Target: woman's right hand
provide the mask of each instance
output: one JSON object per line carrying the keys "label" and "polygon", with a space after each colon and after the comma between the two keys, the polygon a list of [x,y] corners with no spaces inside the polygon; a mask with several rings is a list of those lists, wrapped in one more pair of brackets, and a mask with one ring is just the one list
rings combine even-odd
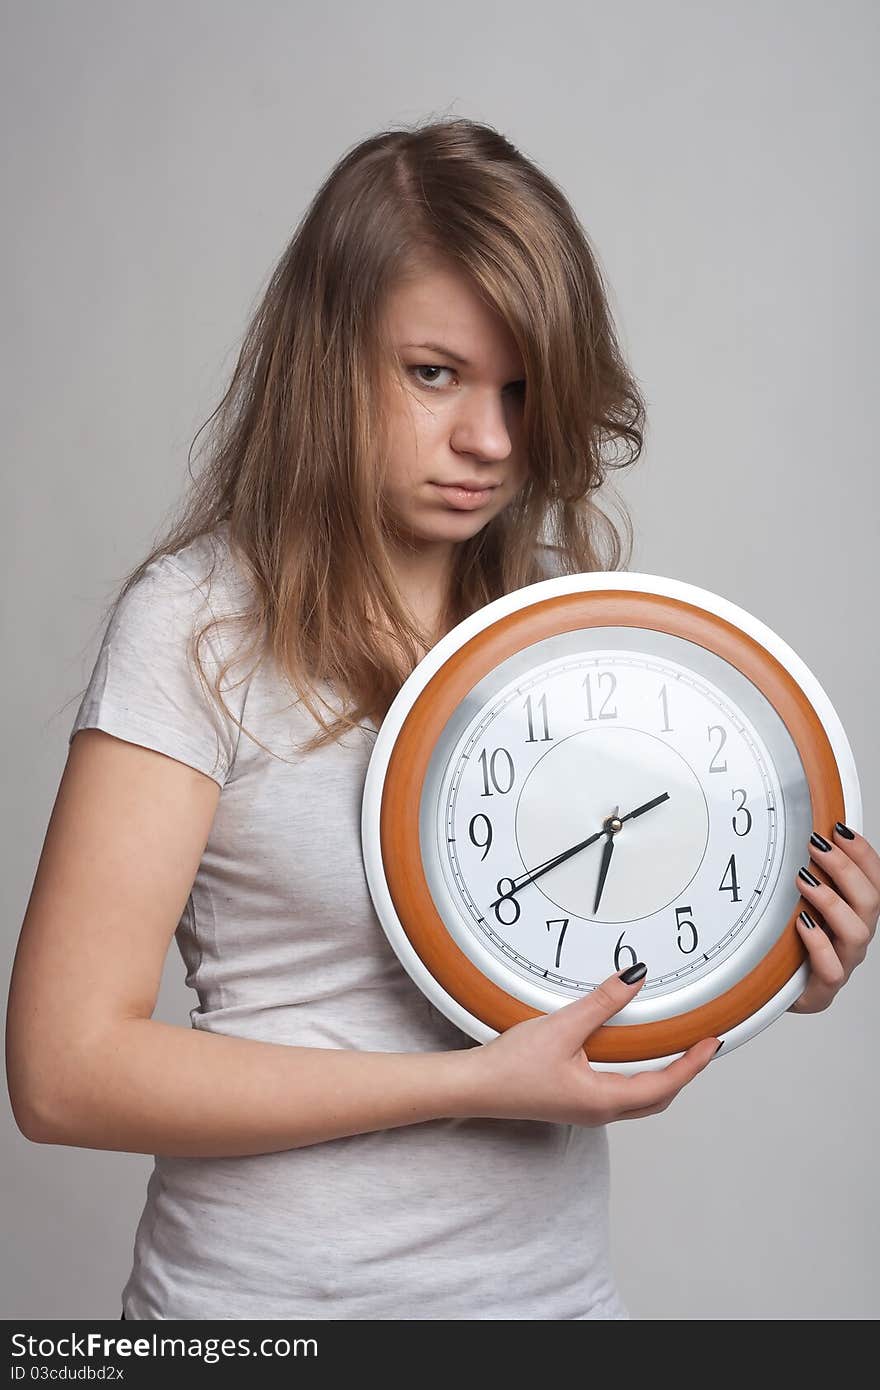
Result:
{"label": "woman's right hand", "polygon": [[477,1081],[478,1109],[473,1113],[494,1118],[531,1119],[594,1127],[625,1119],[634,1119],[664,1111],[684,1086],[710,1062],[720,1046],[717,1038],[702,1039],[665,1067],[631,1075],[592,1068],[583,1049],[590,1035],[636,996],[645,976],[630,984],[614,973],[585,997],[539,1017],[515,1025],[493,1039],[469,1051]]}

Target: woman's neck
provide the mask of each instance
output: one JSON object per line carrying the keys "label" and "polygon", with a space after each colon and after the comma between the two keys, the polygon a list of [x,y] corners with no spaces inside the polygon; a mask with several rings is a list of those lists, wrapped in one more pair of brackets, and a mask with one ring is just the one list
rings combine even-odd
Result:
{"label": "woman's neck", "polygon": [[406,564],[395,563],[395,572],[400,596],[405,606],[414,617],[436,641],[450,628],[449,605],[452,576],[449,552],[424,560],[418,565],[414,564],[411,556]]}

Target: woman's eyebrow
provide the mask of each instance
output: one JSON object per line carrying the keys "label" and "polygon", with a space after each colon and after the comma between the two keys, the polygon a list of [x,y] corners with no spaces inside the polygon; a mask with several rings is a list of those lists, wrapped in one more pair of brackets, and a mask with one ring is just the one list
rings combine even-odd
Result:
{"label": "woman's eyebrow", "polygon": [[430,342],[424,342],[416,344],[403,344],[404,347],[412,348],[427,349],[448,357],[454,360],[461,365],[466,366],[472,365],[467,360],[447,347],[442,345]]}
{"label": "woman's eyebrow", "polygon": [[444,345],[431,342],[423,342],[416,344],[403,344],[402,347],[413,349],[426,349],[434,352],[441,356],[445,356],[455,361],[460,365],[467,367],[471,365],[469,361]]}

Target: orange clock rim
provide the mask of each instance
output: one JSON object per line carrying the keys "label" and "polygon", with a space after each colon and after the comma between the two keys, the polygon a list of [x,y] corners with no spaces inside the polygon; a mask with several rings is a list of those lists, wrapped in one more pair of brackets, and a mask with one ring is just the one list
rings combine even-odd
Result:
{"label": "orange clock rim", "polygon": [[[823,723],[798,682],[780,661],[751,636],[725,618],[680,599],[654,593],[612,588],[556,595],[518,609],[486,627],[455,651],[425,686],[408,713],[395,740],[383,783],[379,824],[382,862],[391,900],[412,947],[435,980],[467,1011],[497,1032],[542,1014],[486,977],[454,942],[435,906],[422,866],[419,838],[419,812],[425,777],[436,741],[455,709],[488,672],[526,647],[556,635],[590,627],[623,626],[666,632],[703,646],[731,664],[758,687],[783,720],[797,748],[809,786],[813,826],[830,837],[833,822],[844,818],[843,790],[837,762]],[[589,1059],[609,1063],[648,1060],[678,1053],[705,1037],[722,1035],[756,1013],[786,985],[807,957],[794,923],[805,901],[799,897],[783,933],[749,974],[714,999],[676,1017],[642,1024],[603,1026],[591,1035],[584,1047]]]}

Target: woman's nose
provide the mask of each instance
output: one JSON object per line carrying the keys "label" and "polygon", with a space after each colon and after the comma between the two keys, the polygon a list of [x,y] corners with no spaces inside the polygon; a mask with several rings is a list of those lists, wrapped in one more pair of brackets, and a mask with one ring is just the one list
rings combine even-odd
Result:
{"label": "woman's nose", "polygon": [[511,453],[511,438],[506,417],[504,401],[492,392],[479,393],[475,391],[467,400],[461,402],[453,430],[451,443],[457,452],[470,453],[484,458],[503,459]]}

